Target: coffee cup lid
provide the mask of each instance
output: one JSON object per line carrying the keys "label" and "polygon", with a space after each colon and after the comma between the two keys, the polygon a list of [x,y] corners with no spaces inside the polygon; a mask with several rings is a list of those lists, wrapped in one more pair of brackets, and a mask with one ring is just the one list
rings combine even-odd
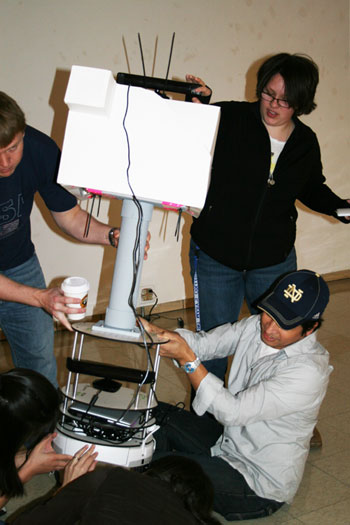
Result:
{"label": "coffee cup lid", "polygon": [[61,286],[61,287],[64,292],[79,293],[84,292],[88,292],[89,290],[89,283],[85,278],[76,276],[72,276],[74,277],[69,277],[64,280]]}

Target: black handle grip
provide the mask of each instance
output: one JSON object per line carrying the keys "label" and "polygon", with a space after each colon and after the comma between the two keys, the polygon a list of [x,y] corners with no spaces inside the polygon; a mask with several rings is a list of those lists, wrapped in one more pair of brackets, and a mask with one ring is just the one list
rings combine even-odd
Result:
{"label": "black handle grip", "polygon": [[207,99],[208,97],[202,95],[194,92],[195,89],[202,86],[200,84],[177,81],[139,75],[128,74],[119,72],[117,75],[116,82],[123,85],[127,85],[160,91],[165,91],[183,94],[187,96],[195,96],[199,98]]}
{"label": "black handle grip", "polygon": [[155,372],[148,372],[141,370],[104,364],[86,360],[78,360],[68,357],[66,363],[67,369],[74,373],[85,374],[97,377],[113,379],[136,383],[141,384],[139,383],[149,384],[155,381]]}

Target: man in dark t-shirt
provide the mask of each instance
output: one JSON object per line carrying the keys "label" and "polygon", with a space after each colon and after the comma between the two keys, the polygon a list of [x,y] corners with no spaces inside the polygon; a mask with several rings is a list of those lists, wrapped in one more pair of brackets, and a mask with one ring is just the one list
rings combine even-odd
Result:
{"label": "man in dark t-shirt", "polygon": [[83,312],[83,309],[71,309],[66,304],[79,302],[79,299],[66,298],[59,288],[46,288],[44,277],[31,238],[30,216],[32,209],[35,192],[39,192],[55,221],[62,231],[83,242],[117,246],[120,229],[111,227],[91,218],[88,237],[84,237],[87,213],[81,209],[73,195],[57,184],[56,179],[60,158],[60,150],[51,138],[26,124],[23,112],[14,100],[4,93],[0,91],[0,325],[4,332],[10,345],[15,367],[31,368],[45,375],[56,386],[56,363],[53,352],[53,314],[66,328],[71,329],[65,314]]}

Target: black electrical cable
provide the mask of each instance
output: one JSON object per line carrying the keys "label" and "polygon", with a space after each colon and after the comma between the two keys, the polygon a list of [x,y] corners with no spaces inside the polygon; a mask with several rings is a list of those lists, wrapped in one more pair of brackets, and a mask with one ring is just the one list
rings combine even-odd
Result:
{"label": "black electrical cable", "polygon": [[131,184],[129,175],[131,163],[131,147],[126,123],[130,101],[130,86],[128,86],[127,92],[126,105],[123,120],[123,128],[125,133],[127,145],[127,156],[128,162],[126,172],[127,182],[134,202],[138,209],[138,219],[136,229],[136,234],[133,255],[133,279],[128,301],[128,303],[134,314],[139,326],[145,349],[147,353],[148,366],[144,381],[146,379],[150,368],[154,371],[154,368],[146,338],[147,334],[152,346],[153,342],[151,335],[147,333],[143,326],[140,318],[136,311],[135,305],[133,304],[133,300],[141,257],[140,250],[140,245],[141,227],[143,216],[143,212],[142,207],[135,194]]}

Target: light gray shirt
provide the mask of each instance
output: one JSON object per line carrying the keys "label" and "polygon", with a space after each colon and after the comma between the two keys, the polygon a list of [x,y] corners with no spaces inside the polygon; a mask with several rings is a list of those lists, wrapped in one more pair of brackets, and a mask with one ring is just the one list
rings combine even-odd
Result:
{"label": "light gray shirt", "polygon": [[219,456],[240,472],[254,492],[262,497],[290,503],[295,495],[302,477],[312,435],[321,403],[325,395],[329,378],[332,368],[329,364],[329,353],[316,341],[316,335],[312,334],[271,355],[267,354],[259,358],[262,345],[260,330],[260,315],[255,315],[233,324],[226,324],[207,332],[194,333],[186,330],[176,330],[182,335],[194,352],[202,361],[234,354],[227,389],[220,379],[210,373],[201,381],[193,403],[194,410],[199,416],[209,411],[224,427],[223,434],[211,450],[213,456]]}

